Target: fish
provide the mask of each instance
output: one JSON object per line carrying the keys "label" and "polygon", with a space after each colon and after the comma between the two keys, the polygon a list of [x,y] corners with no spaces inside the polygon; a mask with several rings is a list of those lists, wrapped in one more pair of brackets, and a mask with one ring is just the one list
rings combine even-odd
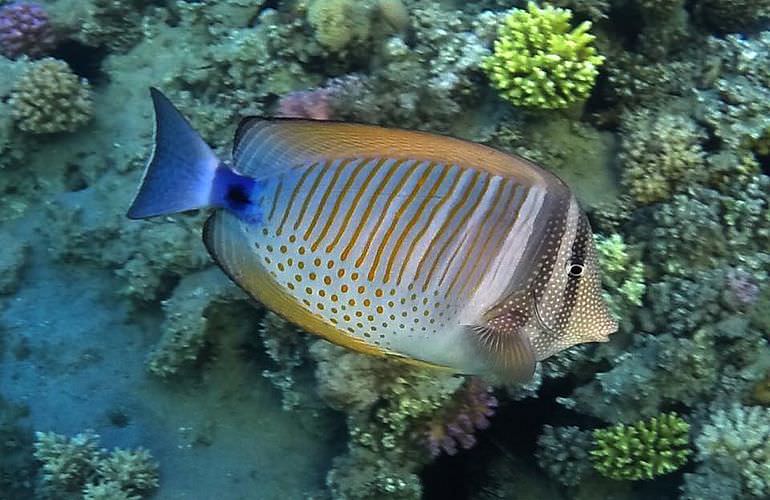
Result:
{"label": "fish", "polygon": [[213,210],[203,227],[203,241],[213,260],[248,295],[291,322],[334,343],[360,352],[461,374],[473,374],[520,382],[531,379],[538,362],[579,343],[606,342],[619,327],[603,298],[596,250],[589,222],[566,183],[535,163],[481,144],[432,133],[345,122],[284,118],[244,117],[235,133],[231,160],[221,160],[161,91],[150,89],[155,115],[154,147],[127,217],[141,219],[200,209]]}

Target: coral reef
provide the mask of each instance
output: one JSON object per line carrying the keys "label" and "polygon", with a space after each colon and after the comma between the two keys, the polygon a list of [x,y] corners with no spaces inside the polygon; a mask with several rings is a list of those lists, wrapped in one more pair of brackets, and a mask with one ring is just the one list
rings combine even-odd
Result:
{"label": "coral reef", "polygon": [[[468,498],[669,498],[717,500],[769,497],[767,411],[770,399],[770,176],[770,37],[767,0],[589,0],[443,2],[430,0],[176,1],[127,0],[47,1],[42,5],[0,1],[0,220],[0,292],[5,313],[51,269],[72,274],[73,290],[96,275],[113,279],[100,304],[118,304],[143,336],[132,342],[150,346],[146,369],[171,384],[151,379],[125,403],[153,409],[157,405],[185,397],[184,411],[209,403],[198,390],[246,371],[252,384],[296,418],[329,416],[340,435],[313,470],[320,470],[337,453],[323,485],[322,471],[313,486],[338,499],[435,497],[435,471],[457,470]],[[150,109],[143,88],[162,87],[224,160],[240,116],[261,115],[348,120],[450,133],[524,155],[558,174],[572,188],[598,232],[596,239],[605,288],[622,330],[608,343],[572,348],[539,364],[531,383],[492,390],[479,379],[449,376],[347,351],[310,336],[273,314],[254,306],[213,267],[200,240],[203,212],[128,225],[123,215],[152,142]],[[150,494],[157,484],[157,467],[146,451],[102,450],[93,432],[69,438],[50,433],[37,435],[41,491],[34,492],[31,436],[0,406],[4,419],[0,496],[132,500]],[[4,381],[14,380],[18,369],[61,370],[62,392],[82,393],[73,367],[41,357],[24,344],[31,332],[18,322],[1,323],[5,363],[18,356]],[[684,420],[692,426],[697,460],[681,475],[629,484],[680,467],[688,452]],[[229,474],[213,488],[237,498],[247,482]],[[175,483],[157,496],[172,497],[190,475],[175,469],[166,476]],[[64,322],[50,330],[50,343],[61,350]],[[135,431],[159,424],[137,410]],[[67,350],[61,358],[96,359],[89,346],[87,353]],[[513,429],[517,440],[510,448],[494,441]],[[61,413],[62,428],[73,427],[74,411]],[[223,460],[242,460],[243,450],[235,446]],[[489,417],[508,413],[521,410],[514,421]],[[60,308],[52,297],[45,304],[46,314]],[[227,455],[224,439],[209,449]],[[33,397],[29,420],[41,418]],[[598,421],[617,425],[591,433]],[[530,458],[537,437],[537,467]],[[445,457],[465,453],[469,460]],[[69,341],[72,350],[88,348]]]}
{"label": "coral reef", "polygon": [[445,407],[436,415],[432,416],[425,425],[425,442],[432,458],[439,456],[442,452],[452,455],[456,454],[458,445],[463,449],[470,449],[476,444],[475,431],[485,429],[490,425],[488,419],[493,416],[498,403],[497,399],[492,395],[492,388],[479,379],[474,378],[467,381],[463,388],[454,395],[451,404]]}
{"label": "coral reef", "polygon": [[347,453],[336,459],[326,481],[336,498],[419,498],[422,490],[415,473],[420,467],[442,452],[455,453],[458,447],[469,448],[475,443],[474,430],[485,427],[497,404],[496,399],[490,395],[488,386],[479,380],[441,374],[431,370],[417,369],[398,362],[364,356],[329,344],[324,341],[315,341],[309,351],[317,363],[316,375],[319,394],[332,408],[346,412],[350,437]]}
{"label": "coral reef", "polygon": [[39,57],[48,53],[55,46],[56,38],[49,17],[43,6],[35,3],[18,1],[0,6],[0,55],[13,59],[18,58],[23,55],[31,57]]}
{"label": "coral reef", "polygon": [[24,268],[28,260],[29,248],[28,243],[11,234],[3,232],[0,236],[0,295],[9,294],[13,293],[18,286]]}
{"label": "coral reef", "polygon": [[770,3],[766,0],[701,0],[697,5],[699,13],[707,25],[723,33],[732,33],[753,28],[759,25],[761,21],[770,17]]}
{"label": "coral reef", "polygon": [[91,120],[92,106],[90,85],[85,79],[77,77],[65,62],[51,58],[45,58],[30,65],[15,84],[9,101],[12,115],[19,129],[25,132],[36,134],[47,134],[59,132],[72,132]]}
{"label": "coral reef", "polygon": [[438,2],[429,1],[418,4],[410,11],[411,23],[414,33],[412,45],[400,36],[391,36],[384,39],[380,48],[381,63],[367,74],[355,73],[337,79],[334,86],[337,91],[333,100],[335,119],[350,119],[361,122],[454,133],[463,137],[473,137],[479,117],[475,116],[474,108],[480,104],[480,95],[477,88],[479,66],[483,57],[489,53],[484,41],[473,29],[474,19],[461,11],[445,11]]}
{"label": "coral reef", "polygon": [[45,493],[60,498],[70,493],[82,492],[85,499],[125,498],[136,499],[143,498],[158,486],[158,467],[147,450],[140,448],[133,450],[116,449],[108,453],[99,447],[99,436],[88,430],[71,438],[51,432],[46,433],[40,432],[36,433],[35,456],[42,464],[43,486]]}
{"label": "coral reef", "polygon": [[344,0],[313,0],[308,9],[307,14],[309,24],[314,28],[317,40],[328,49],[336,52],[340,51],[350,44],[365,42],[369,35],[371,19],[371,2]]}
{"label": "coral reef", "polygon": [[[622,182],[633,199],[640,204],[647,204],[667,200],[677,191],[692,185],[698,177],[705,175],[704,151],[701,144],[706,138],[705,134],[690,118],[668,112],[655,113],[645,110],[627,116],[622,128],[623,136],[620,158],[624,165]],[[666,137],[665,141],[660,140],[661,136]]]}
{"label": "coral reef", "polygon": [[212,268],[185,276],[175,288],[171,296],[162,303],[165,315],[162,327],[162,335],[158,343],[148,357],[147,368],[153,374],[162,377],[168,377],[174,375],[197,360],[204,347],[211,330],[223,330],[232,327],[230,316],[221,312],[225,306],[232,302],[244,299],[243,293],[223,276],[219,270]]}
{"label": "coral reef", "polygon": [[645,279],[645,268],[641,261],[633,255],[633,251],[625,242],[620,234],[616,233],[606,237],[599,234],[595,236],[603,285],[608,292],[606,296],[610,309],[618,318],[627,318],[630,310],[641,305],[646,288]]}
{"label": "coral reef", "polygon": [[[734,462],[734,470],[738,472],[741,482],[743,498],[766,498],[770,492],[770,409],[761,407],[734,404],[727,408],[720,408],[713,412],[695,439],[698,460],[707,463],[715,461],[724,468],[726,463]],[[698,479],[688,477],[688,482]]]}
{"label": "coral reef", "polygon": [[646,421],[640,421],[632,425],[619,424],[605,429],[594,430],[594,447],[591,451],[594,467],[601,474],[612,479],[625,480],[651,479],[656,476],[673,472],[686,463],[691,452],[689,448],[689,424],[675,413],[667,413]]}
{"label": "coral reef", "polygon": [[590,451],[592,446],[593,440],[591,432],[582,430],[575,426],[555,427],[547,424],[537,441],[538,448],[536,455],[538,465],[548,474],[550,478],[566,486],[577,486],[591,471]]}
{"label": "coral reef", "polygon": [[571,11],[547,6],[542,9],[530,2],[526,10],[514,10],[505,18],[498,31],[498,38],[495,42],[493,54],[485,59],[482,64],[494,87],[498,89],[503,97],[518,106],[548,109],[564,108],[587,97],[592,89],[598,73],[598,68],[604,61],[604,57],[597,54],[592,44],[595,37],[588,33],[592,23],[585,21],[573,29],[570,25]]}

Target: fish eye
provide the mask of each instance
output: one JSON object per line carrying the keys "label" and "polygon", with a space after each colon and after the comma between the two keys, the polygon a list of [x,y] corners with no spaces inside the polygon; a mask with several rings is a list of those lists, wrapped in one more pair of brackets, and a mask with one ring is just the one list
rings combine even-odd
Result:
{"label": "fish eye", "polygon": [[583,265],[579,263],[570,263],[567,267],[567,272],[568,276],[573,277],[579,277],[583,275],[585,269]]}

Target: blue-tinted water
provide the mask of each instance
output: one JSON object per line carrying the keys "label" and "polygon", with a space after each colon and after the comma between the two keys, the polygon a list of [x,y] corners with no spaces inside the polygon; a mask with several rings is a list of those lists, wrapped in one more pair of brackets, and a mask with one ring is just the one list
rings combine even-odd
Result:
{"label": "blue-tinted water", "polygon": [[[662,0],[524,2],[493,0],[474,2],[411,0],[50,1],[0,2],[0,498],[319,499],[507,498],[770,499],[770,175],[770,4],[764,1]],[[607,343],[587,342],[598,320],[565,281],[554,297],[572,328],[545,329],[560,340],[573,329],[579,344],[541,362],[526,384],[462,376],[353,352],[301,331],[251,299],[217,267],[200,238],[208,209],[134,222],[125,217],[153,148],[154,114],[147,87],[157,87],[175,104],[223,161],[229,161],[238,122],[248,116],[300,118],[373,124],[447,134],[528,158],[564,179],[579,200],[593,228],[606,301],[620,325]],[[528,306],[507,318],[543,329],[551,309],[526,279],[513,289]],[[436,259],[448,269],[486,228],[480,215],[462,231],[440,233],[458,249]],[[445,328],[417,343],[416,353],[462,352]],[[430,149],[433,168],[476,149],[466,145],[459,150]],[[544,234],[544,213],[521,201],[533,224],[521,234]],[[545,245],[510,276],[536,276]],[[383,237],[397,210],[384,211],[371,239]],[[353,305],[326,316],[356,324]],[[398,331],[398,320],[374,338],[386,344]],[[530,249],[518,233],[499,248]],[[467,167],[483,172],[501,168],[469,158]],[[333,287],[326,283],[312,293],[332,301]],[[322,144],[337,147],[351,137],[335,135]],[[473,310],[485,290],[461,304]],[[426,309],[425,322],[439,319],[439,309]],[[307,274],[324,266],[308,261]],[[371,289],[360,298],[377,302]],[[462,219],[460,208],[446,225]],[[299,197],[286,210],[299,210]],[[563,209],[554,220],[568,221]],[[409,199],[406,189],[393,199]]]}

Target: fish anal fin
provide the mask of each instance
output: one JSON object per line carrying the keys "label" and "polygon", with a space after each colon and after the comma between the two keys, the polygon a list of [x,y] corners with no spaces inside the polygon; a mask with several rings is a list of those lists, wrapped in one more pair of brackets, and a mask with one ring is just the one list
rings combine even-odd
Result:
{"label": "fish anal fin", "polygon": [[472,337],[480,353],[487,361],[492,369],[492,373],[502,381],[520,383],[529,381],[533,376],[537,363],[534,350],[529,339],[524,330],[523,326],[505,322],[500,322],[499,324],[469,325],[464,326],[468,335]]}

